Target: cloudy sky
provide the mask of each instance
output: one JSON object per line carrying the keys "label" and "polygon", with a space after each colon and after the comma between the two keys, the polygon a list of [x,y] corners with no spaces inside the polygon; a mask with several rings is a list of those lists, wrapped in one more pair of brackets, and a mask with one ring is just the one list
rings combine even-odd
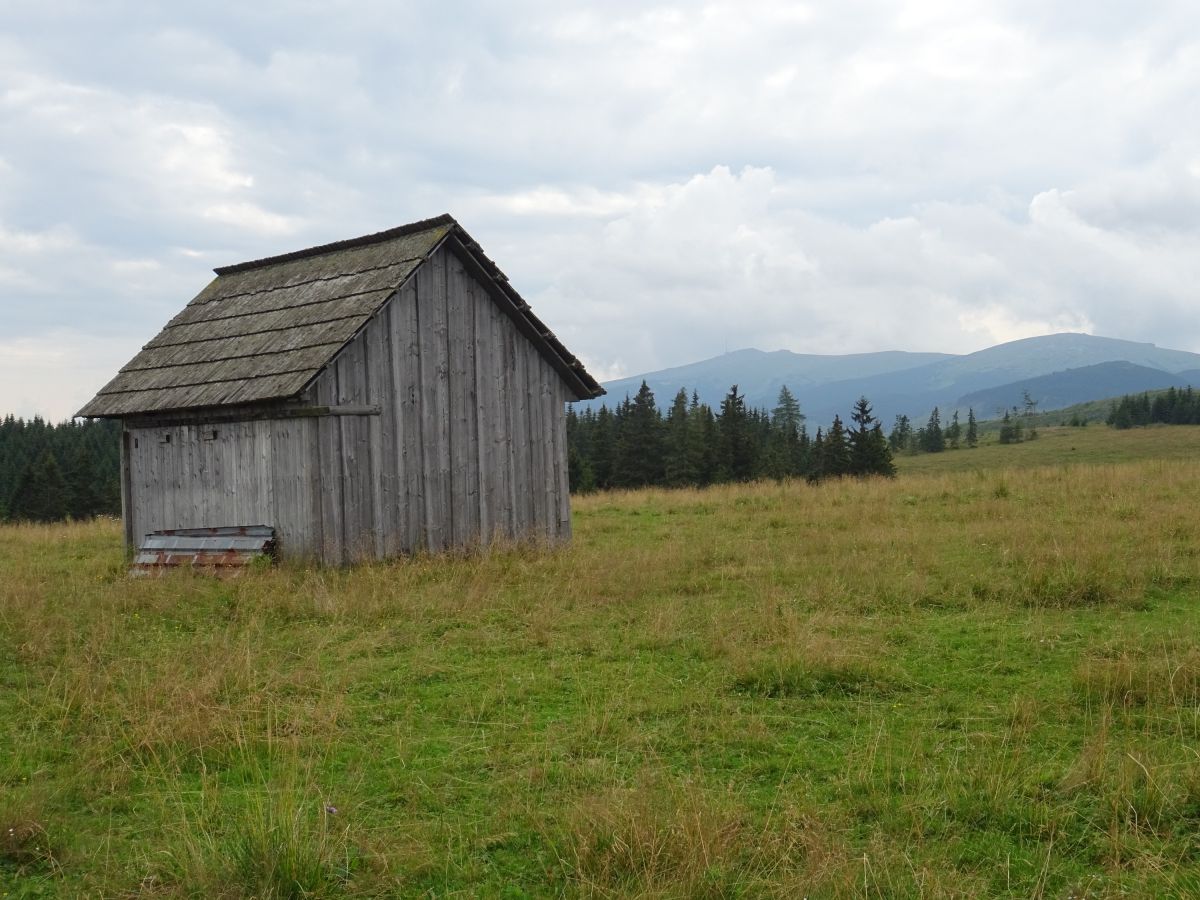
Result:
{"label": "cloudy sky", "polygon": [[829,353],[898,348],[961,352],[1043,332],[1078,330],[1200,352],[1200,9],[1194,0],[869,0],[665,4],[625,2],[389,3],[337,0],[180,3],[0,0],[0,411],[64,418],[76,409],[211,278],[211,268],[451,212],[480,242],[544,319],[601,379],[677,365],[745,346]]}

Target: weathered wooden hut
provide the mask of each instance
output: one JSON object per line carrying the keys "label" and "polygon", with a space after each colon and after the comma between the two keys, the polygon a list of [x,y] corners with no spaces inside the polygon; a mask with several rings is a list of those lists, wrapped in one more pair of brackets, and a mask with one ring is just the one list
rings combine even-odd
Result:
{"label": "weathered wooden hut", "polygon": [[372,235],[217,269],[215,278],[77,414],[123,420],[122,493],[126,543],[135,547],[148,532],[257,524],[275,527],[280,554],[334,564],[473,545],[496,538],[562,540],[570,534],[564,402],[600,396],[602,388],[539,319],[473,239],[448,215]]}

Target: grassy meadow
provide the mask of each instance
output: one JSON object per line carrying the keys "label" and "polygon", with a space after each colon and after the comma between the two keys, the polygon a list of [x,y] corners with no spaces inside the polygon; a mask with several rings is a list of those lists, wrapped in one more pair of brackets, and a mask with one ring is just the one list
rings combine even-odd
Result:
{"label": "grassy meadow", "polygon": [[411,560],[339,571],[282,566],[223,581],[185,574],[159,579],[127,578],[117,522],[0,528],[0,897],[1070,897],[1200,897],[1200,427],[1116,431],[1095,427],[1046,430],[1032,443],[901,459],[898,479],[601,494],[574,499],[576,540],[566,549],[502,548],[487,556]]}

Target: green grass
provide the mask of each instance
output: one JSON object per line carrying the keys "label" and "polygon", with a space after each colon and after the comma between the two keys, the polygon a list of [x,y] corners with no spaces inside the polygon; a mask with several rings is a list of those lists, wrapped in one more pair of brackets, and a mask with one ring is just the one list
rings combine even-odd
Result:
{"label": "green grass", "polygon": [[0,530],[0,897],[660,896],[665,897],[1186,897],[1200,894],[1200,553],[1195,512],[1200,503],[1199,429],[1169,428],[1117,433],[1094,427],[1045,432],[1033,443],[905,459],[897,480],[603,494],[575,500],[576,539],[568,549],[504,548],[488,556],[417,560],[338,571],[282,567],[222,582],[203,577],[126,578],[116,522]]}
{"label": "green grass", "polygon": [[1098,423],[1084,427],[1038,427],[1036,439],[1003,446],[997,442],[995,434],[984,434],[978,447],[972,449],[962,448],[935,454],[900,454],[895,460],[901,473],[942,473],[968,471],[992,471],[1066,465],[1104,465],[1151,460],[1200,460],[1200,426],[1153,425],[1149,427],[1117,430]]}

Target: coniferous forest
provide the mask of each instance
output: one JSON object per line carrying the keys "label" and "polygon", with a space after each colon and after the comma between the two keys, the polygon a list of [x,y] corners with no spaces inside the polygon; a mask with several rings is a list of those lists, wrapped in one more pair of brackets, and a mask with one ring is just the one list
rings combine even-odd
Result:
{"label": "coniferous forest", "polygon": [[1107,423],[1117,429],[1125,429],[1152,424],[1200,424],[1200,395],[1189,386],[1181,390],[1173,387],[1153,395],[1146,393],[1139,396],[1128,395],[1113,403]]}
{"label": "coniferous forest", "polygon": [[[611,409],[569,411],[567,422],[571,487],[573,491],[649,486],[695,486],[768,478],[806,478],[810,480],[851,475],[895,475],[892,450],[865,397],[856,402],[849,424],[836,417],[831,425],[809,436],[798,401],[785,386],[780,390],[776,406],[769,410],[748,407],[734,385],[715,411],[682,389],[667,410],[660,410],[650,389],[644,384],[637,394]],[[9,416],[0,421],[0,521],[51,521],[120,514],[119,463],[119,422],[93,421],[49,424],[40,418],[25,420]]]}
{"label": "coniferous forest", "polygon": [[[886,437],[866,397],[855,403],[848,424],[839,417],[810,435],[798,401],[785,385],[771,410],[748,407],[735,384],[715,410],[682,388],[665,410],[644,381],[639,391],[611,408],[567,412],[570,484],[573,492],[649,486],[684,487],[769,478],[804,478],[814,482],[829,477],[894,474],[893,453],[932,452],[977,444],[974,411],[961,426],[957,414],[943,427],[937,408],[923,427],[914,429],[907,416],[900,416]],[[10,415],[0,420],[0,521],[51,521],[120,514],[119,463],[120,423],[103,421],[48,423],[38,417],[27,420]],[[1200,395],[1189,388],[1120,398],[1114,402],[1107,423],[1118,429],[1155,424],[1200,424]]]}
{"label": "coniferous forest", "polygon": [[665,410],[660,409],[652,392],[644,381],[636,395],[610,408],[568,412],[567,425],[571,490],[577,492],[614,488],[703,486],[717,483],[750,481],[759,478],[804,478],[815,481],[828,477],[895,474],[891,448],[865,397],[855,404],[849,424],[835,416],[833,423],[809,436],[799,403],[786,386],[781,388],[774,409],[749,408],[734,384],[715,411],[682,387]]}
{"label": "coniferous forest", "polygon": [[120,423],[107,421],[67,422],[56,425],[47,423],[38,417],[26,421],[10,415],[0,421],[0,521],[27,521],[42,522],[120,514],[119,463]]}

